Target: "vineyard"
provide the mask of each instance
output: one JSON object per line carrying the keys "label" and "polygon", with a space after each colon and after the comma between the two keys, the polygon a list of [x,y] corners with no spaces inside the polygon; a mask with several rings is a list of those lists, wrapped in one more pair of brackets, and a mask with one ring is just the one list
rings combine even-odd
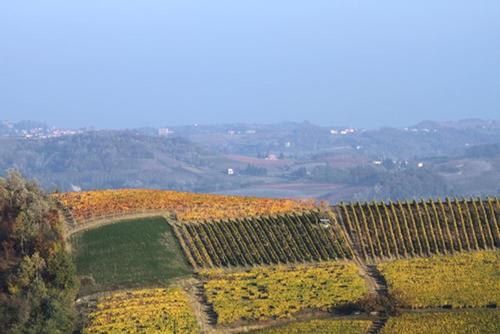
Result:
{"label": "vineyard", "polygon": [[351,258],[355,255],[368,262],[387,259],[450,254],[455,252],[494,249],[500,246],[499,218],[500,210],[499,200],[490,199],[486,200],[457,200],[389,203],[341,204],[332,208],[331,214],[317,210],[305,211],[298,213],[286,213],[281,215],[174,223],[176,234],[188,259],[195,268],[245,266],[268,264],[314,262],[343,258]]}
{"label": "vineyard", "polygon": [[[473,333],[488,333],[492,325],[483,319],[496,322],[498,312],[485,309],[500,304],[500,250],[500,202],[497,198],[376,203],[343,203],[329,207],[317,207],[309,202],[219,196],[143,190],[121,190],[56,195],[79,223],[108,215],[160,210],[160,215],[170,218],[137,219],[72,233],[70,237],[79,275],[95,278],[95,290],[106,290],[110,287],[160,286],[191,274],[194,268],[196,284],[189,288],[190,298],[179,288],[119,291],[103,298],[91,314],[85,333],[198,333],[200,324],[216,330],[232,330],[263,321],[272,325],[254,333],[380,333],[433,333],[429,328],[439,328],[441,332],[459,332],[463,326]],[[380,317],[338,319],[311,320],[280,324],[288,321],[349,310],[366,310],[365,317],[373,305],[378,310],[388,310],[372,304],[378,302],[403,310],[403,315],[394,317],[387,311]],[[483,311],[433,312],[433,324],[423,312],[404,313],[405,309],[444,308],[484,308]],[[193,304],[203,314],[204,320],[194,319]]]}
{"label": "vineyard", "polygon": [[121,215],[147,211],[163,211],[175,213],[178,219],[185,220],[217,219],[276,214],[288,212],[298,212],[315,207],[312,202],[304,202],[285,199],[272,199],[247,197],[201,194],[171,191],[131,189],[111,190],[63,193],[54,195],[64,206],[70,210],[75,220],[79,223],[89,220],[112,215]]}
{"label": "vineyard", "polygon": [[250,332],[256,334],[363,334],[367,333],[368,329],[371,325],[371,320],[310,320],[312,321],[299,322],[295,322],[288,325]]}
{"label": "vineyard", "polygon": [[299,214],[288,214],[269,216],[240,218],[212,221],[174,223],[174,228],[186,255],[195,268],[241,266],[287,263],[298,263],[331,260],[341,258],[352,258],[352,253],[340,227],[336,222],[322,216],[319,211],[312,211]]}
{"label": "vineyard", "polygon": [[244,272],[227,273],[219,269],[202,271],[206,281],[204,287],[209,303],[213,304],[214,309],[218,316],[218,323],[223,325],[241,320],[261,320],[292,317],[296,313],[309,309],[327,311],[332,308],[356,302],[367,294],[368,290],[364,279],[360,277],[357,266],[353,262],[343,261],[332,261],[314,265],[299,265],[295,267],[281,266],[255,268]]}
{"label": "vineyard", "polygon": [[189,303],[187,295],[180,288],[170,288],[166,289],[149,289],[115,292],[108,296],[100,298],[96,309],[88,317],[89,323],[84,330],[84,334],[127,333],[125,334],[146,333],[170,334],[178,333],[193,334],[198,333],[199,329],[197,322]]}
{"label": "vineyard", "polygon": [[493,249],[500,246],[500,231],[499,227],[500,213],[500,203],[498,199],[478,200],[453,200],[448,199],[444,201],[438,200],[432,201],[385,203],[367,203],[339,204],[334,210],[345,228],[357,250],[359,256],[366,261],[391,258],[403,258],[417,256],[429,256],[433,254],[450,254],[455,252],[485,249]]}
{"label": "vineyard", "polygon": [[500,304],[500,250],[495,251],[479,251],[470,253],[436,256],[425,258],[401,259],[382,263],[378,265],[389,286],[389,293],[404,305],[415,308],[450,306],[454,308],[467,307],[481,307]]}
{"label": "vineyard", "polygon": [[396,317],[391,317],[380,334],[441,334],[445,333],[462,334],[491,334],[500,332],[500,312],[497,310],[473,310],[454,313],[447,312],[419,313],[405,313]]}

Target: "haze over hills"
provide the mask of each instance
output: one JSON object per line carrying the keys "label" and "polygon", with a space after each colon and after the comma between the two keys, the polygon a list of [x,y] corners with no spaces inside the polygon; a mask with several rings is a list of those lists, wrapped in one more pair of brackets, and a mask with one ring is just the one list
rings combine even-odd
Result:
{"label": "haze over hills", "polygon": [[153,188],[277,197],[310,197],[332,201],[359,199],[390,199],[449,195],[492,195],[500,192],[497,185],[500,180],[500,122],[473,119],[450,122],[424,122],[405,128],[383,128],[371,130],[337,126],[327,127],[307,123],[197,125],[166,128],[144,128],[128,130],[58,129],[36,122],[0,123],[0,170],[18,169],[29,177],[36,177],[45,188],[65,191],[112,188]]}

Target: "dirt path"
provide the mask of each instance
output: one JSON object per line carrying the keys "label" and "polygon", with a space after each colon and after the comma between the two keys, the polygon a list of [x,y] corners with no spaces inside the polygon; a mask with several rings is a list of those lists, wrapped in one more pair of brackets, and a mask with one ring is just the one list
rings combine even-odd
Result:
{"label": "dirt path", "polygon": [[212,306],[207,303],[206,297],[204,294],[202,281],[195,277],[193,277],[183,281],[180,285],[187,293],[194,312],[194,314],[200,326],[201,332],[206,334],[221,333],[215,328],[216,318],[216,314]]}

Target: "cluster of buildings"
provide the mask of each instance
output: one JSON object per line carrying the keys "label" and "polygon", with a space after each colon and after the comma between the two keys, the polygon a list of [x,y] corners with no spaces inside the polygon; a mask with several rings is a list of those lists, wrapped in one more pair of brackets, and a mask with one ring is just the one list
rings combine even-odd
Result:
{"label": "cluster of buildings", "polygon": [[343,129],[339,129],[341,130],[336,129],[332,129],[330,130],[330,134],[335,135],[345,135],[354,134],[358,130],[354,128],[345,128]]}
{"label": "cluster of buildings", "polygon": [[53,127],[40,126],[21,126],[17,124],[6,121],[2,121],[0,124],[0,136],[7,137],[30,139],[43,139],[54,138],[73,135],[83,132],[81,130],[61,129]]}
{"label": "cluster of buildings", "polygon": [[21,136],[26,139],[40,139],[55,138],[65,136],[75,135],[76,134],[81,133],[81,131],[72,130],[56,129],[52,129],[47,131],[43,131],[40,129],[33,129],[28,131],[26,130],[22,130],[21,132]]}

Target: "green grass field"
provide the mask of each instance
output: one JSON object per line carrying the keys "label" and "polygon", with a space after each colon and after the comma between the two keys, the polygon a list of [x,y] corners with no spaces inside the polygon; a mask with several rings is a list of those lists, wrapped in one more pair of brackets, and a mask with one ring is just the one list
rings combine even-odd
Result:
{"label": "green grass field", "polygon": [[124,221],[86,231],[72,237],[71,241],[73,254],[77,268],[78,275],[83,278],[92,277],[96,284],[89,284],[89,279],[84,279],[82,288],[87,292],[119,288],[164,284],[175,278],[190,274],[191,270],[184,258],[181,250],[175,238],[171,226],[162,218],[157,217],[137,220]]}

